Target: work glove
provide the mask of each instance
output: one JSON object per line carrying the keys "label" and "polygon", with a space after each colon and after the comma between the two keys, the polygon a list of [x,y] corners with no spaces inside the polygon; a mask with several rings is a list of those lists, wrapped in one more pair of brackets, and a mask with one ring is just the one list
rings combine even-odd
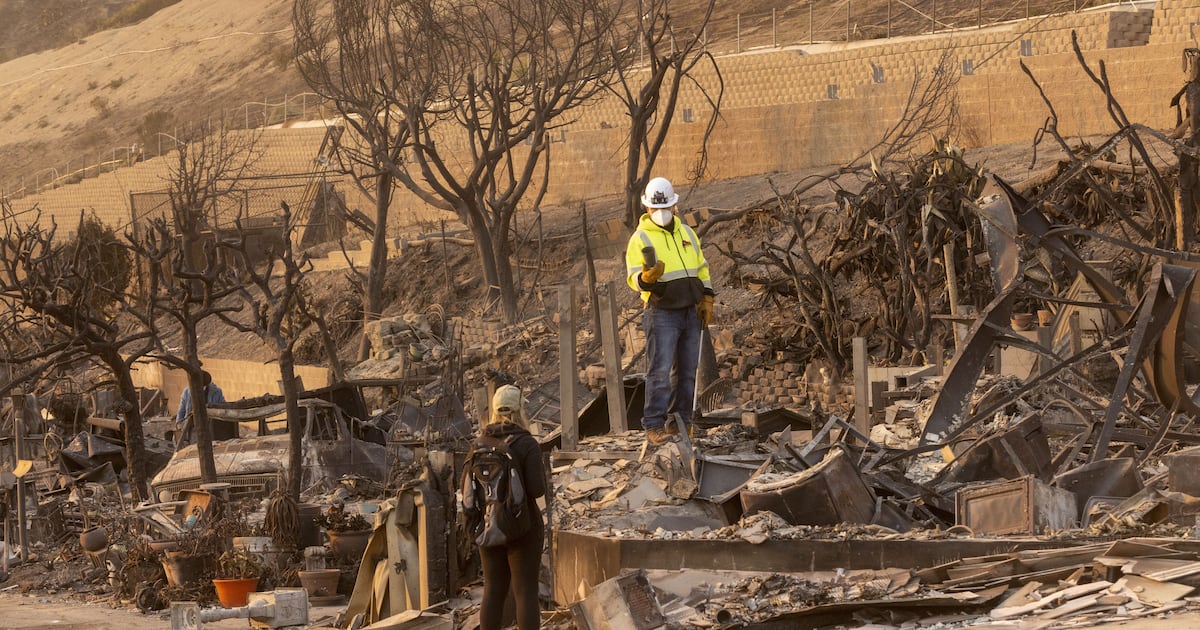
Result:
{"label": "work glove", "polygon": [[713,316],[714,308],[714,296],[705,294],[697,305],[697,313],[701,324],[706,327],[710,324]]}
{"label": "work glove", "polygon": [[644,268],[641,274],[641,279],[642,283],[647,285],[656,283],[658,279],[662,277],[665,271],[665,263],[659,260],[654,267],[648,268]]}

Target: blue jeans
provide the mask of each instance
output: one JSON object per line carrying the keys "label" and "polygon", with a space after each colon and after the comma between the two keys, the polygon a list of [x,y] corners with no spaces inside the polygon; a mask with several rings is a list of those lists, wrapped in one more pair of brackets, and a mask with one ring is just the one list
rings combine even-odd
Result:
{"label": "blue jeans", "polygon": [[642,424],[645,429],[662,428],[668,413],[676,413],[684,424],[692,422],[696,372],[699,358],[700,338],[700,324],[695,308],[675,309],[666,310],[649,307],[643,312],[643,325],[647,342],[646,350],[649,366],[645,381],[645,401]]}

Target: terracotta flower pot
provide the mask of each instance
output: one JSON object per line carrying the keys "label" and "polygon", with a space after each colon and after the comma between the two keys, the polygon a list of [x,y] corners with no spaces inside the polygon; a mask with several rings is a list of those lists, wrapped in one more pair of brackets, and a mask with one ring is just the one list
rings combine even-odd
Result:
{"label": "terracotta flower pot", "polygon": [[183,586],[190,583],[200,582],[206,578],[210,573],[212,563],[212,557],[205,555],[185,555],[179,552],[168,552],[162,561],[162,565],[169,586]]}
{"label": "terracotta flower pot", "polygon": [[102,551],[107,547],[109,540],[107,532],[105,528],[101,526],[96,526],[88,529],[80,533],[79,538],[81,547],[88,552],[96,553]]}
{"label": "terracotta flower pot", "polygon": [[343,531],[326,531],[329,541],[329,546],[336,555],[351,560],[360,561],[367,547],[372,529],[363,530]]}
{"label": "terracotta flower pot", "polygon": [[310,597],[327,597],[337,594],[340,577],[340,569],[332,569],[302,570],[297,573],[302,586],[306,589]]}
{"label": "terracotta flower pot", "polygon": [[1034,315],[1031,313],[1015,313],[1011,315],[1011,324],[1014,330],[1021,331],[1031,330],[1034,326]]}
{"label": "terracotta flower pot", "polygon": [[244,578],[222,579],[214,578],[212,581],[214,585],[218,599],[223,607],[232,608],[246,605],[248,601],[248,595],[257,589],[258,578]]}

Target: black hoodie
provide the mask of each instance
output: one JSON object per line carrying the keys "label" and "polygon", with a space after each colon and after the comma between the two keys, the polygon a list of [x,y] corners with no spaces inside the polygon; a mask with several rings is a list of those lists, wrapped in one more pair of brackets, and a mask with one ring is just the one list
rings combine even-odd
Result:
{"label": "black hoodie", "polygon": [[535,517],[535,526],[541,527],[541,514],[536,502],[537,498],[544,496],[547,491],[540,444],[526,429],[513,422],[506,422],[486,425],[483,429],[484,435],[505,439],[512,435],[508,448],[521,467],[523,480],[531,515]]}

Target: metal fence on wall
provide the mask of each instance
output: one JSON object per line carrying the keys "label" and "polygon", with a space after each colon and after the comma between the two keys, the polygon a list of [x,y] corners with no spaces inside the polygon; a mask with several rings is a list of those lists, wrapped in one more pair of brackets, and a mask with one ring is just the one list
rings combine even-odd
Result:
{"label": "metal fence on wall", "polygon": [[[707,49],[715,54],[733,54],[758,49],[804,45],[813,43],[858,41],[911,35],[966,28],[977,28],[993,24],[1081,10],[1117,3],[1094,0],[1017,0],[1007,3],[984,2],[980,0],[810,0],[791,5],[784,9],[761,12],[726,12],[711,19],[703,35]],[[1135,4],[1128,0],[1119,4]]]}
{"label": "metal fence on wall", "polygon": [[[170,153],[182,137],[189,133],[188,127],[173,126],[168,129],[155,130],[151,137],[133,140],[128,144],[101,149],[89,156],[82,156],[58,166],[47,168],[5,183],[0,190],[0,197],[15,199],[60,187]],[[293,120],[305,120],[327,116],[330,112],[321,98],[313,92],[295,95],[286,95],[277,101],[269,100],[246,103],[239,107],[210,115],[204,123],[206,129],[252,129],[284,124]]]}

